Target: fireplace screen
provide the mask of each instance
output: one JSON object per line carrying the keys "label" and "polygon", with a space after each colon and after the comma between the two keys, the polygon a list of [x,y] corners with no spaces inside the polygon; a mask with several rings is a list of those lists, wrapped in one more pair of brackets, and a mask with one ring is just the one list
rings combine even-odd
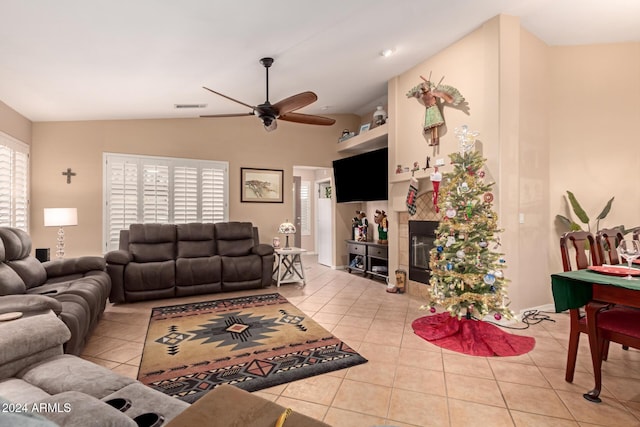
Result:
{"label": "fireplace screen", "polygon": [[430,250],[434,247],[435,231],[438,226],[438,222],[434,221],[409,221],[409,256],[410,260],[409,271],[409,279],[423,283],[428,283],[430,278],[429,259]]}

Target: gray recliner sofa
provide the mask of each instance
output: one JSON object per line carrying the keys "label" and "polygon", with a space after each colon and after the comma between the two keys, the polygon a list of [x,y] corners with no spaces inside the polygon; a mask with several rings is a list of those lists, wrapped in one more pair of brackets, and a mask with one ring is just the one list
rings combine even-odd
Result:
{"label": "gray recliner sofa", "polygon": [[65,345],[65,352],[71,354],[80,354],[90,334],[104,310],[111,288],[111,281],[105,270],[106,265],[103,257],[91,256],[54,260],[42,263],[31,255],[32,244],[29,235],[24,231],[16,228],[0,227],[0,297],[12,295],[43,295],[52,300],[49,307],[58,315],[71,331],[71,336]]}
{"label": "gray recliner sofa", "polygon": [[[0,323],[0,410],[0,426],[23,427],[145,427],[232,426],[273,427],[285,408],[273,402],[230,385],[222,385],[208,393],[193,405],[152,389],[135,380],[73,355],[62,354],[62,345],[70,336],[69,330],[49,307],[53,299],[37,295],[29,295],[22,297],[0,297],[0,314],[19,310],[24,313],[21,318]],[[324,423],[294,411],[286,420],[286,426],[307,427],[330,427]]]}
{"label": "gray recliner sofa", "polygon": [[271,285],[274,259],[273,246],[259,243],[257,229],[249,222],[226,222],[221,223],[157,224],[132,224],[128,230],[122,230],[120,234],[119,250],[108,252],[105,257],[112,286],[109,299],[113,303],[118,303],[201,294],[263,288]]}
{"label": "gray recliner sofa", "polygon": [[63,345],[71,336],[70,331],[55,313],[48,308],[52,298],[36,295],[28,295],[22,298],[8,297],[0,298],[0,313],[19,310],[24,313],[21,318],[0,323],[0,398],[6,410],[0,411],[0,425],[20,426],[24,419],[19,415],[32,414],[49,419],[57,425],[73,427],[100,426],[124,427],[151,426],[154,418],[167,422],[188,408],[189,404],[152,389],[135,380],[73,355],[63,354]]}

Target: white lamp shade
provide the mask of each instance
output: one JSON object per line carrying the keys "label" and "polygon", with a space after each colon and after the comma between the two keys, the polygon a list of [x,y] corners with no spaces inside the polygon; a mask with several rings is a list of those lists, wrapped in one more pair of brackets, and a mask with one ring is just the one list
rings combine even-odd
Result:
{"label": "white lamp shade", "polygon": [[279,233],[284,234],[295,234],[296,230],[295,225],[287,221],[279,225]]}
{"label": "white lamp shade", "polygon": [[44,208],[44,226],[55,226],[59,227],[64,226],[74,226],[78,224],[77,215],[77,208]]}

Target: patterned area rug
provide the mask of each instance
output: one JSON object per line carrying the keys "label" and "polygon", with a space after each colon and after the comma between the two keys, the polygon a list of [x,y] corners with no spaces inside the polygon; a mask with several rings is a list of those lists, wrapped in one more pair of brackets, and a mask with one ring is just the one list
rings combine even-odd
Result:
{"label": "patterned area rug", "polygon": [[153,308],[137,380],[152,388],[179,399],[192,403],[220,384],[232,384],[249,392],[364,363],[368,361],[303,313],[278,293],[274,293],[171,306]]}

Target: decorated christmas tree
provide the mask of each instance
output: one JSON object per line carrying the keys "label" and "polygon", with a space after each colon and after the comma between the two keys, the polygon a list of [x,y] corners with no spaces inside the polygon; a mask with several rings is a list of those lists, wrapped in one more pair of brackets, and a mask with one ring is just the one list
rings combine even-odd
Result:
{"label": "decorated christmas tree", "polygon": [[464,125],[461,129],[456,129],[456,135],[459,141],[460,151],[449,156],[454,167],[452,172],[443,174],[443,179],[439,189],[439,205],[444,214],[437,230],[434,246],[430,253],[431,276],[430,281],[431,311],[435,312],[435,304],[442,306],[453,315],[459,318],[463,316],[481,318],[492,312],[498,321],[504,316],[510,319],[513,315],[507,305],[506,280],[503,271],[506,267],[503,254],[496,252],[500,244],[497,214],[492,209],[493,195],[490,191],[495,183],[485,183],[486,172],[484,168],[486,160],[474,149],[477,133],[469,131]]}

